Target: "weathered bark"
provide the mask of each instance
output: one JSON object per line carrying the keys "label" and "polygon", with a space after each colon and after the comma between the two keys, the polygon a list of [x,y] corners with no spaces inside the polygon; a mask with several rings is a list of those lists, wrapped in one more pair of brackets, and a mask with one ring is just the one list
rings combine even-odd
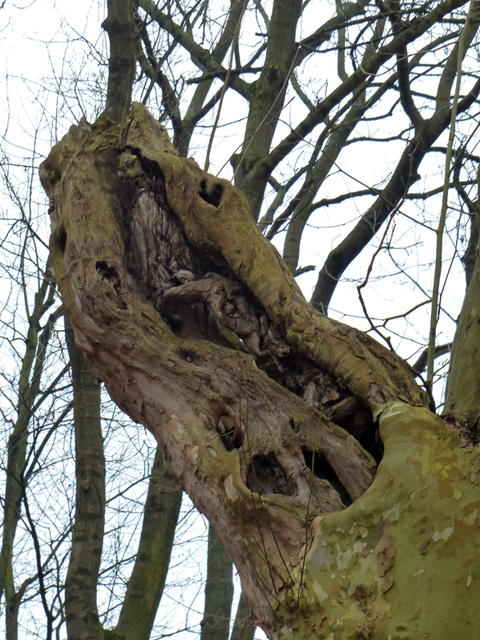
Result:
{"label": "weathered bark", "polygon": [[480,618],[476,603],[480,594],[480,575],[478,561],[480,538],[478,467],[478,453],[466,450],[456,435],[427,409],[410,407],[402,403],[392,403],[384,412],[379,424],[386,451],[373,485],[352,507],[340,513],[317,518],[314,524],[314,539],[291,596],[298,604],[297,629],[291,634],[291,614],[286,612],[285,628],[278,633],[281,637],[385,640],[389,638],[477,638]]}
{"label": "weathered bark", "polygon": [[[478,598],[479,584],[474,568],[461,564],[454,574],[451,543],[465,531],[468,554],[477,549],[477,486],[469,473],[468,458],[442,423],[426,409],[427,399],[404,362],[363,333],[322,316],[308,305],[284,263],[255,226],[244,199],[229,183],[203,173],[193,161],[177,157],[162,127],[141,107],[135,104],[125,128],[116,128],[104,115],[92,126],[82,121],[54,148],[41,170],[42,181],[52,200],[53,224],[51,251],[58,284],[75,330],[76,341],[121,409],[153,432],[194,504],[205,513],[237,566],[250,610],[269,635],[281,637],[386,638],[405,625],[412,637],[438,637],[439,610],[431,598],[425,608],[417,607],[419,596],[445,569],[458,586],[458,597]],[[379,416],[386,451],[374,483],[375,462],[359,441],[380,459],[375,427]],[[457,613],[451,619],[463,631],[467,622],[475,629],[474,608],[462,621]],[[415,591],[406,587],[407,581],[415,581]]]}

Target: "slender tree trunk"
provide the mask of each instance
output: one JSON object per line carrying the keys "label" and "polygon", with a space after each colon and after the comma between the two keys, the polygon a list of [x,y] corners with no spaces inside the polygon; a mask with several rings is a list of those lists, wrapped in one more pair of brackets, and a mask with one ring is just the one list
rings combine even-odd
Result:
{"label": "slender tree trunk", "polygon": [[106,104],[106,113],[118,124],[122,123],[128,115],[131,103],[132,88],[135,75],[136,61],[136,30],[134,20],[133,0],[107,0],[108,15],[102,26],[108,34],[110,43],[109,68]]}
{"label": "slender tree trunk", "polygon": [[38,398],[48,343],[55,317],[41,328],[42,320],[54,301],[52,279],[46,274],[37,293],[31,313],[25,343],[25,351],[22,362],[18,383],[17,414],[15,423],[9,439],[3,521],[2,544],[0,555],[0,598],[5,595],[6,613],[6,625],[8,640],[16,639],[18,632],[18,611],[19,601],[14,581],[13,562],[13,547],[18,523],[21,516],[21,504],[24,485],[28,480],[25,476],[27,443],[30,433],[30,425],[33,407]]}
{"label": "slender tree trunk", "polygon": [[272,141],[283,106],[289,78],[294,68],[296,26],[301,12],[301,2],[297,0],[274,0],[269,28],[267,49],[264,66],[260,78],[250,86],[250,107],[243,147],[234,162],[235,176],[235,185],[246,195],[254,220],[258,219],[266,185],[269,175],[256,176],[255,180],[250,180],[249,171],[259,162],[268,156]]}
{"label": "slender tree trunk", "polygon": [[239,601],[235,617],[234,625],[232,631],[231,640],[253,640],[255,629],[254,622],[242,593]]}
{"label": "slender tree trunk", "polygon": [[100,384],[92,369],[74,343],[73,331],[66,319],[65,326],[68,350],[72,369],[74,404],[75,449],[76,459],[76,507],[70,559],[65,588],[65,605],[68,636],[70,640],[88,640],[103,639],[103,630],[99,620],[96,599],[99,569],[101,560],[104,530],[105,496],[105,463],[100,413]]}
{"label": "slender tree trunk", "polygon": [[182,496],[178,482],[169,465],[164,459],[163,453],[158,446],[152,468],[147,498],[145,503],[143,524],[136,559],[126,591],[117,626],[115,630],[120,636],[137,640],[149,640],[166,580]]}
{"label": "slender tree trunk", "polygon": [[201,640],[228,640],[229,634],[233,590],[232,563],[230,557],[211,526],[209,525],[207,573],[205,588],[204,616],[201,625]]}
{"label": "slender tree trunk", "polygon": [[451,355],[451,359],[444,411],[445,415],[455,422],[458,428],[477,435],[477,439],[480,432],[480,408],[479,404],[480,392],[480,376],[475,375],[480,356],[480,257],[477,249],[473,271],[468,286],[461,314],[459,318]]}

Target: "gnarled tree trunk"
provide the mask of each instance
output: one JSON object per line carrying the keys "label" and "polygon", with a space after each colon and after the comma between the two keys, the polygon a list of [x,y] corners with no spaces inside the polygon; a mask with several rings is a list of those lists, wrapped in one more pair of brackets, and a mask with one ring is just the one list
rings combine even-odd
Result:
{"label": "gnarled tree trunk", "polygon": [[475,472],[476,454],[465,452],[458,437],[428,410],[428,401],[405,362],[363,333],[321,315],[307,303],[282,260],[255,225],[242,195],[227,182],[204,173],[193,160],[177,156],[163,127],[140,105],[133,105],[127,125],[118,127],[104,115],[92,126],[84,121],[55,146],[41,170],[42,182],[51,199],[53,226],[51,252],[57,281],[79,345],[118,406],[154,434],[192,501],[208,518],[235,563],[241,577],[244,595],[256,620],[272,638],[370,638],[473,637],[480,624],[477,603],[480,593],[478,557],[480,493]]}

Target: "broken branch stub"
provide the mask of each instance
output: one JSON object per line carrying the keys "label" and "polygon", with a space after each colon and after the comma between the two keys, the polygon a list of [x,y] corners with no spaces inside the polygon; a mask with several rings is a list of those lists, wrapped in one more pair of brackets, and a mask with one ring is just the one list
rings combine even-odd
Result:
{"label": "broken branch stub", "polygon": [[57,282],[74,330],[77,343],[120,408],[151,431],[163,447],[185,490],[199,509],[209,518],[238,568],[252,612],[268,628],[273,625],[279,590],[288,585],[309,544],[311,522],[318,514],[340,510],[363,494],[373,481],[375,465],[372,456],[344,429],[363,416],[364,429],[358,438],[375,453],[373,416],[388,400],[403,400],[422,406],[427,402],[404,362],[361,333],[321,316],[308,305],[275,249],[263,237],[251,219],[245,200],[229,183],[204,173],[193,160],[178,157],[164,128],[140,105],[134,105],[126,126],[119,129],[104,115],[92,126],[83,121],[56,145],[41,167],[41,180],[51,200],[52,223],[51,256]]}

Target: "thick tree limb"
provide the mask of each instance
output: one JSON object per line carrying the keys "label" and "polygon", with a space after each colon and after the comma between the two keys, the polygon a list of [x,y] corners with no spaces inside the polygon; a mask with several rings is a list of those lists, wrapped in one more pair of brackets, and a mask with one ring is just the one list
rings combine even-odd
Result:
{"label": "thick tree limb", "polygon": [[50,244],[57,281],[74,327],[76,340],[120,408],[152,431],[165,450],[172,467],[197,507],[206,514],[238,568],[250,607],[267,629],[273,625],[279,590],[287,584],[310,539],[310,524],[314,515],[339,509],[360,497],[372,481],[375,464],[354,438],[330,420],[346,426],[363,412],[370,429],[373,417],[391,399],[426,406],[427,398],[416,385],[406,364],[366,335],[316,313],[306,301],[281,258],[255,226],[243,196],[230,185],[203,172],[192,160],[177,157],[163,128],[139,105],[135,105],[126,127],[117,129],[104,115],[92,127],[84,121],[56,146],[41,169],[42,181],[52,200],[54,228]]}

